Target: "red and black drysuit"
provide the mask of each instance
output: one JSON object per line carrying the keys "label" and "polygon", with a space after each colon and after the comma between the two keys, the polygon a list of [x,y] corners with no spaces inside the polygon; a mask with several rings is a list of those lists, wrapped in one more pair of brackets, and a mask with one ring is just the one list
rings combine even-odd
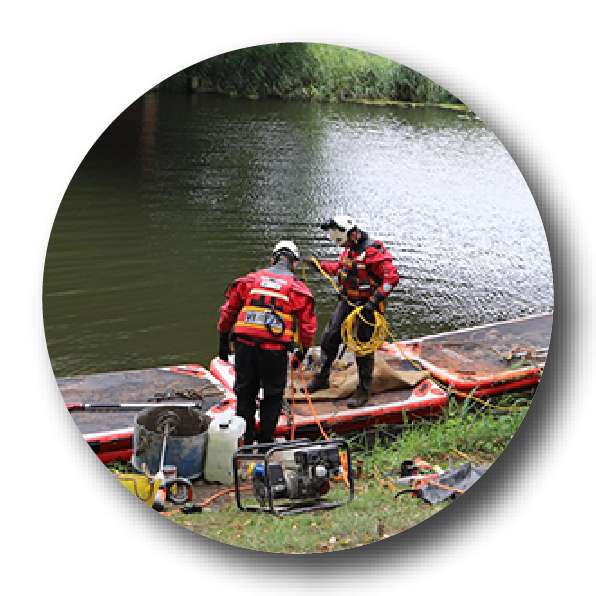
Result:
{"label": "red and black drysuit", "polygon": [[260,424],[257,439],[259,443],[272,443],[282,406],[287,377],[287,352],[294,348],[294,332],[298,332],[300,347],[305,351],[311,346],[317,327],[313,296],[305,284],[294,278],[288,262],[282,259],[270,268],[257,271],[235,280],[226,291],[227,302],[221,307],[218,329],[224,338],[234,329],[237,412],[246,422],[245,444],[252,444],[255,437],[255,417],[259,388],[263,386],[263,398],[260,404]]}
{"label": "red and black drysuit", "polygon": [[[374,322],[374,309],[384,312],[384,301],[397,283],[399,279],[392,255],[388,252],[381,241],[373,241],[366,232],[361,232],[361,236],[357,244],[347,248],[340,254],[338,262],[324,261],[320,263],[322,269],[329,274],[338,276],[341,293],[341,300],[324,330],[321,339],[321,369],[316,375],[321,380],[329,378],[331,366],[337,356],[341,340],[341,327],[345,319],[354,310],[348,301],[355,306],[366,306],[360,313],[369,322]],[[359,387],[368,394],[372,382],[374,363],[374,352],[368,355],[356,358],[359,377]],[[370,341],[374,327],[365,323],[358,319],[356,330],[357,338],[362,342]]]}

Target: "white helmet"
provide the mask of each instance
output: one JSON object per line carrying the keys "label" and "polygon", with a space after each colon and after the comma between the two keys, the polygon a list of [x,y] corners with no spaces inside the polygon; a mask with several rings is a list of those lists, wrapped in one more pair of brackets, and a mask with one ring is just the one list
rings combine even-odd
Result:
{"label": "white helmet", "polygon": [[356,221],[350,216],[342,215],[338,215],[320,225],[322,229],[328,231],[331,239],[334,242],[339,246],[344,246],[348,239],[349,233],[354,229],[359,227]]}
{"label": "white helmet", "polygon": [[295,260],[300,260],[300,254],[299,250],[296,245],[292,241],[282,240],[276,244],[273,250],[273,255],[274,259],[278,252],[288,252],[292,254]]}

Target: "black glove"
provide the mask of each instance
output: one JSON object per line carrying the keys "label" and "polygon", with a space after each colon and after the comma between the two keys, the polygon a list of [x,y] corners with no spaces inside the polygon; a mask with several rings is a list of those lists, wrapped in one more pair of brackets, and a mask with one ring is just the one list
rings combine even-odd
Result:
{"label": "black glove", "polygon": [[299,364],[303,361],[306,355],[307,351],[302,349],[298,348],[293,353],[291,361],[292,367],[293,369],[298,368]]}
{"label": "black glove", "polygon": [[220,332],[219,349],[218,355],[220,359],[227,362],[230,353],[229,338],[229,333]]}
{"label": "black glove", "polygon": [[363,310],[372,313],[379,308],[380,298],[376,293],[364,306]]}
{"label": "black glove", "polygon": [[316,264],[315,259],[312,255],[309,255],[308,257],[304,259],[304,263],[312,267],[313,269],[318,270],[318,268]]}

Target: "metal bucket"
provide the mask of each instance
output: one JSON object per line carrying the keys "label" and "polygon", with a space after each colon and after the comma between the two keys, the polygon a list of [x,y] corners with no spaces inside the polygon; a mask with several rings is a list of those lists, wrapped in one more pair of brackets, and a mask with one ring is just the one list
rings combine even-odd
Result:
{"label": "metal bucket", "polygon": [[171,465],[176,466],[178,476],[190,479],[200,476],[204,470],[207,436],[207,431],[211,420],[209,416],[192,407],[164,405],[160,407],[147,408],[139,413],[135,418],[134,431],[134,453],[132,459],[132,464],[137,470],[141,471],[145,463],[151,475],[159,472],[165,432],[167,432],[167,438],[164,459],[164,465]]}

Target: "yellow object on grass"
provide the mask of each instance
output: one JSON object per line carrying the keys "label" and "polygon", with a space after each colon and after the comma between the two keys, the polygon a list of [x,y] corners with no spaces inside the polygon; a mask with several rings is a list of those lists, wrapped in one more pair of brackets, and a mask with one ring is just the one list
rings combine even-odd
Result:
{"label": "yellow object on grass", "polygon": [[114,472],[119,481],[132,493],[151,507],[152,507],[161,482],[159,478],[149,478],[142,474],[123,474],[118,472]]}

